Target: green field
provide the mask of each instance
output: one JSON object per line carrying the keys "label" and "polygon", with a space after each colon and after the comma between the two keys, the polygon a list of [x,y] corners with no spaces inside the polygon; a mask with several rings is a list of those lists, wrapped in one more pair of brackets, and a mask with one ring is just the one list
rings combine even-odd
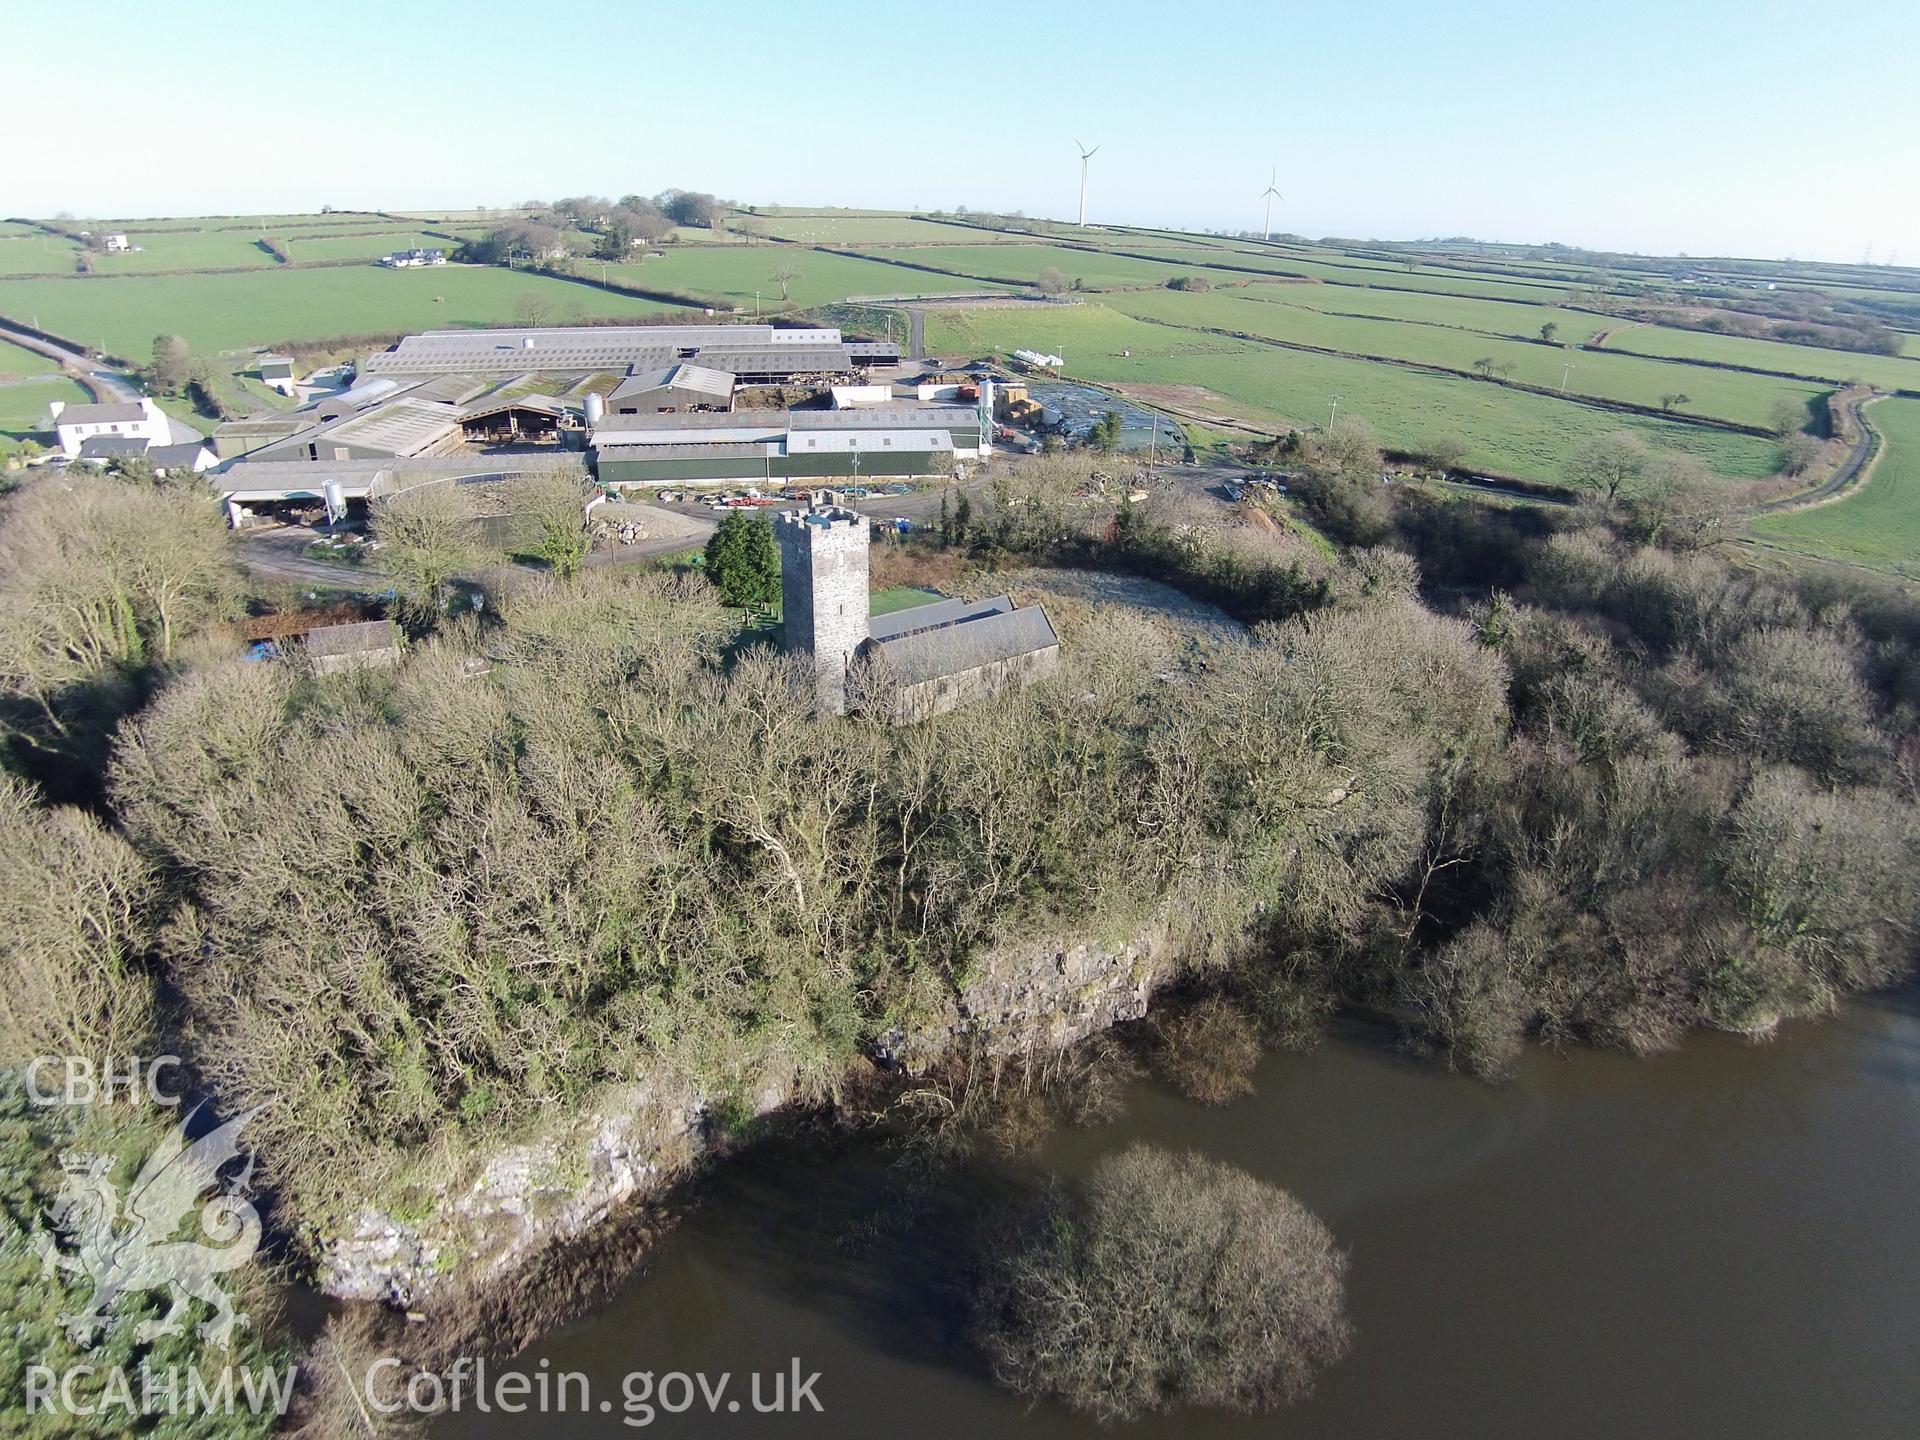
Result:
{"label": "green field", "polygon": [[90,255],[96,275],[122,275],[186,269],[263,268],[281,263],[258,242],[263,236],[259,230],[240,229],[172,232],[145,232],[133,228],[125,231],[131,244],[143,247],[139,253],[110,253],[96,250]]}
{"label": "green field", "polygon": [[1523,338],[1538,338],[1541,327],[1549,321],[1557,325],[1556,344],[1585,344],[1595,334],[1619,322],[1605,316],[1555,307],[1437,294],[1324,285],[1271,286],[1234,292],[1274,303],[1299,306],[1332,315],[1356,315],[1455,328],[1466,331]]}
{"label": "green field", "polygon": [[[791,302],[808,307],[859,295],[933,294],[994,289],[977,281],[910,270],[877,262],[778,245],[670,248],[659,258],[609,267],[624,283],[710,297],[714,302],[752,311],[756,290],[763,310],[780,305],[780,285],[772,276],[783,264],[800,272],[791,285]],[[583,262],[584,274],[598,274],[594,262]]]}
{"label": "green field", "polygon": [[1346,354],[1386,358],[1468,372],[1481,357],[1510,368],[1513,381],[1557,391],[1566,380],[1566,394],[1658,408],[1662,395],[1678,393],[1691,397],[1686,412],[1754,426],[1768,426],[1776,402],[1784,395],[1807,408],[1824,390],[1809,384],[1600,352],[1577,353],[1555,345],[1492,337],[1433,325],[1332,315],[1284,302],[1304,291],[1320,304],[1327,287],[1258,287],[1253,290],[1195,294],[1164,291],[1108,297],[1110,305],[1128,314],[1189,327],[1211,327],[1336,350]]}
{"label": "green field", "polygon": [[1087,288],[1161,285],[1183,273],[1207,274],[1203,268],[1043,244],[1009,244],[992,246],[962,245],[884,249],[872,252],[916,265],[927,265],[972,276],[1032,285],[1044,269],[1057,269],[1069,282],[1077,281]]}
{"label": "green field", "polygon": [[76,382],[59,375],[50,375],[21,382],[0,382],[0,455],[18,448],[19,441],[30,437],[50,445],[53,437],[41,432],[51,402],[84,403],[90,398]]}
{"label": "green field", "polygon": [[299,235],[283,240],[294,260],[299,263],[346,260],[362,260],[373,262],[390,253],[411,248],[441,249],[451,254],[457,243],[417,231],[391,231],[372,234],[354,234]]}
{"label": "green field", "polygon": [[991,243],[1011,238],[983,230],[975,231],[907,216],[796,215],[764,217],[735,217],[735,227],[758,219],[766,233],[776,238],[805,244],[848,245]]}
{"label": "green field", "polygon": [[1839,383],[1856,377],[1882,389],[1920,389],[1920,360],[1890,356],[1870,355],[1706,332],[1633,324],[1615,329],[1607,344],[1608,349],[1651,355],[1683,357],[1819,377]]}
{"label": "green field", "polygon": [[0,234],[0,275],[51,274],[71,274],[76,272],[79,249],[77,245],[63,238],[35,231]]}
{"label": "green field", "polygon": [[1485,471],[1554,483],[1570,454],[1585,438],[1619,429],[1633,430],[1654,444],[1694,454],[1722,475],[1739,479],[1762,478],[1777,464],[1777,447],[1769,439],[1608,412],[1555,398],[1363,360],[1316,355],[1148,324],[1100,302],[1081,305],[929,312],[928,344],[943,355],[966,356],[1030,347],[1061,354],[1070,376],[1109,384],[1198,386],[1220,398],[1213,406],[1199,399],[1184,407],[1212,413],[1224,408],[1245,421],[1266,426],[1325,424],[1332,394],[1342,395],[1340,414],[1363,417],[1390,448],[1413,451],[1439,438],[1457,438],[1469,446],[1465,464]]}
{"label": "green field", "polygon": [[1883,447],[1865,486],[1843,499],[1812,508],[1759,518],[1750,525],[1756,537],[1819,557],[1865,565],[1920,578],[1920,399],[1901,397],[1873,401],[1863,413],[1883,438]]}
{"label": "green field", "polygon": [[673,307],[547,277],[490,268],[459,266],[393,271],[371,267],[281,268],[253,273],[159,276],[109,280],[0,280],[0,315],[21,319],[37,316],[43,329],[133,360],[148,357],[156,334],[179,333],[196,351],[217,352],[282,341],[512,322],[523,297],[535,296],[545,304],[552,324],[570,317],[656,313]]}
{"label": "green field", "polygon": [[0,380],[13,380],[22,378],[56,374],[59,369],[58,362],[40,353],[0,339]]}

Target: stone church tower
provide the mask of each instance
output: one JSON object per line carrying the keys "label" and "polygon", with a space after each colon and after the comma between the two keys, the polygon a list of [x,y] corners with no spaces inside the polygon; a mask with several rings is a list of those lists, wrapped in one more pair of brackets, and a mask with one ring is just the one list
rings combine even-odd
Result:
{"label": "stone church tower", "polygon": [[773,518],[780,557],[784,642],[789,650],[812,656],[818,681],[818,703],[822,713],[845,714],[848,670],[856,651],[869,637],[869,521],[854,510],[833,506],[819,506],[802,512],[781,512]]}

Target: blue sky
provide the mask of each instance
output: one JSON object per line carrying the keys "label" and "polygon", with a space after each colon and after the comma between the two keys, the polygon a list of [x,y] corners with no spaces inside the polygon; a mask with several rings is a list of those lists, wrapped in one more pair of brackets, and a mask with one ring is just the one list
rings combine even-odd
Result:
{"label": "blue sky", "polygon": [[1074,137],[1096,144],[1089,218],[1190,227],[1257,227],[1269,166],[1280,168],[1276,229],[1387,238],[1456,234],[1652,251],[1857,259],[1920,261],[1920,91],[1910,67],[1920,50],[1920,2],[1865,0],[1834,8],[1775,0],[1625,0],[1578,6],[1489,0],[1321,3],[877,4],[652,3],[533,5],[496,0],[288,3],[283,0],[100,0],[81,11],[51,0],[10,0],[0,30],[13,59],[0,153],[0,211],[110,216],[512,203],[530,197],[697,187],[747,202],[1001,209],[1071,218],[1077,183]]}

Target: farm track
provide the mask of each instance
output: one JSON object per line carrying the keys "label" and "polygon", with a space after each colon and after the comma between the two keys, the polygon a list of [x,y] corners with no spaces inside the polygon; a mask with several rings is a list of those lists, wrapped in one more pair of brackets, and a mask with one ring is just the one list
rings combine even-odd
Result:
{"label": "farm track", "polygon": [[1845,418],[1857,433],[1849,454],[1828,480],[1812,490],[1765,503],[1755,508],[1754,514],[1790,511],[1828,503],[1841,498],[1868,482],[1873,463],[1881,452],[1884,442],[1863,413],[1867,405],[1882,397],[1878,395],[1843,394],[1838,402]]}

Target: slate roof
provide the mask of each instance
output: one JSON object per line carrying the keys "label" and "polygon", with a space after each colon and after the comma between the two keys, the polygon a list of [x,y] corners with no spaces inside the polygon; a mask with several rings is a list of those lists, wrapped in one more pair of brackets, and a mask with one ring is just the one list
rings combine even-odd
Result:
{"label": "slate roof", "polygon": [[390,618],[372,621],[326,626],[307,632],[305,643],[310,654],[325,656],[353,654],[389,648],[397,644],[395,628]]}
{"label": "slate roof", "polygon": [[911,686],[1059,645],[1058,637],[1042,606],[996,609],[969,618],[872,640],[869,652],[879,654],[898,683]]}
{"label": "slate roof", "polygon": [[871,618],[869,630],[873,639],[882,640],[912,632],[934,629],[990,614],[1011,611],[1014,607],[1010,596],[1000,595],[984,601],[969,601],[962,599],[950,599],[911,607]]}
{"label": "slate roof", "polygon": [[136,402],[67,405],[56,417],[56,426],[137,422],[146,420],[148,416],[142,405]]}
{"label": "slate roof", "polygon": [[100,435],[91,437],[83,441],[78,452],[78,458],[85,460],[103,460],[126,456],[141,456],[148,452],[148,441],[142,437],[118,435]]}

